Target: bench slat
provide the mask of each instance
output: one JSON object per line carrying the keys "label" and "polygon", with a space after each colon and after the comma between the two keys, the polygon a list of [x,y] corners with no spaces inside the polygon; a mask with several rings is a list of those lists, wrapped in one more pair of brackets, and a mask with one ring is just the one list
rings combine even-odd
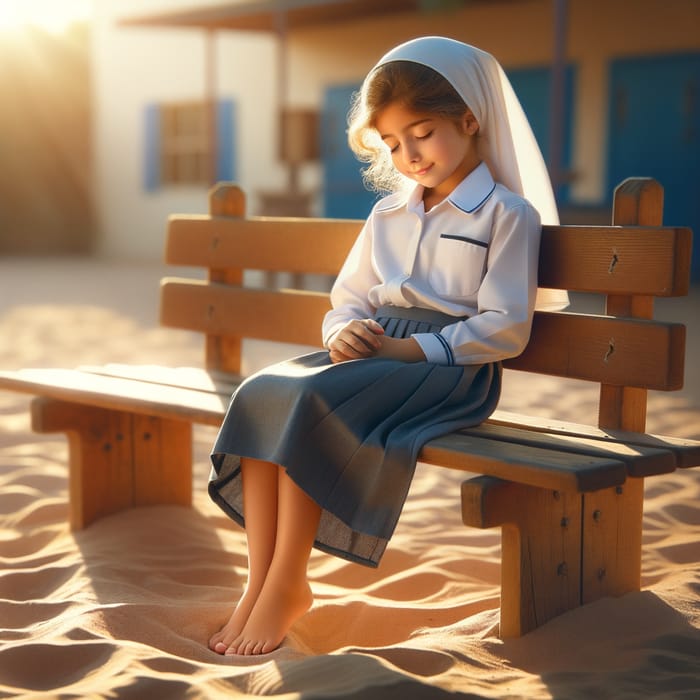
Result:
{"label": "bench slat", "polygon": [[561,435],[590,438],[606,443],[620,441],[630,445],[637,445],[641,447],[659,447],[665,450],[670,450],[675,455],[677,468],[688,468],[700,465],[700,441],[683,438],[620,430],[603,429],[588,425],[526,415],[497,409],[488,420],[489,424],[519,427],[524,426],[530,431],[544,432],[553,435]]}
{"label": "bench slat", "polygon": [[235,375],[216,371],[210,371],[195,367],[166,367],[158,365],[128,365],[117,363],[110,363],[100,366],[85,365],[77,368],[78,371],[105,376],[158,384],[220,394],[232,394],[243,378]]}
{"label": "bench slat", "polygon": [[681,389],[683,382],[685,347],[685,327],[680,324],[629,318],[604,317],[580,314],[539,312],[535,314],[530,341],[522,355],[504,362],[505,367],[539,373],[593,381],[611,385],[630,386],[667,391]]}
{"label": "bench slat", "polygon": [[319,347],[321,343],[321,321],[330,307],[327,293],[292,290],[264,290],[235,287],[198,280],[181,280],[165,279],[161,287],[161,325],[198,331],[215,335],[226,335],[314,346]]}
{"label": "bench slat", "polygon": [[233,268],[336,275],[360,230],[363,222],[356,220],[281,218],[269,219],[264,217],[230,218],[202,216],[194,218],[173,216],[169,221],[166,255],[168,264],[199,266],[216,269]]}
{"label": "bench slat", "polygon": [[546,489],[579,492],[586,492],[621,485],[625,481],[627,474],[624,462],[608,457],[595,457],[528,446],[494,441],[460,432],[433,439],[424,446],[419,455],[419,461],[468,472],[475,472]]}
{"label": "bench slat", "polygon": [[629,476],[642,477],[673,472],[676,468],[676,458],[671,450],[658,447],[650,447],[624,443],[607,443],[591,438],[561,434],[560,435],[492,424],[482,424],[482,425],[462,431],[469,435],[499,441],[521,444],[575,454],[614,458],[624,462]]}
{"label": "bench slat", "polygon": [[[538,312],[535,317],[530,341],[523,355],[503,363],[508,368],[619,385],[634,386],[659,390],[673,390],[682,387],[685,343],[685,330],[682,325],[635,319],[592,316],[581,314]],[[321,341],[320,326],[324,315],[330,308],[328,294],[293,290],[263,290],[234,287],[198,280],[169,280],[163,282],[161,300],[161,321],[164,325],[218,335],[227,335],[301,344],[318,347]]]}
{"label": "bench slat", "polygon": [[[664,296],[676,296],[688,294],[691,234],[688,228],[607,227],[599,226],[544,226],[540,251],[539,280],[542,286],[573,291]],[[362,226],[362,221],[350,220],[248,217],[242,218],[172,216],[169,221],[166,260],[169,264],[198,266],[213,269],[232,268],[336,275]]]}
{"label": "bench slat", "polygon": [[134,412],[138,414],[146,414],[162,418],[173,418],[208,425],[219,426],[227,408],[230,395],[143,382],[124,378],[104,376],[76,370],[42,369],[24,369],[13,372],[0,372],[0,387],[44,397],[109,409]]}
{"label": "bench slat", "polygon": [[687,295],[691,254],[691,230],[686,228],[544,226],[540,251],[539,282],[542,287],[562,288],[574,291],[657,296],[661,297]]}

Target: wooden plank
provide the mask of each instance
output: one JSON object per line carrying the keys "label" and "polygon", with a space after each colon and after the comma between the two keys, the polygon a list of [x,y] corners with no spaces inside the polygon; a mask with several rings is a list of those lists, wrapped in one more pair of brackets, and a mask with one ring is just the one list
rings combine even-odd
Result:
{"label": "wooden plank", "polygon": [[[613,205],[613,223],[623,225],[661,225],[663,218],[663,187],[656,181],[650,178],[630,178],[619,185],[615,191]],[[601,426],[644,432],[646,422],[647,394],[642,387],[618,382],[603,382],[600,389],[599,412],[598,421]],[[618,293],[611,293],[606,298],[606,313],[615,316],[631,316],[650,320],[653,316],[653,297]],[[687,280],[689,280],[690,271],[689,266],[685,271]],[[691,255],[688,251],[688,266]],[[682,381],[683,373],[682,366],[680,376]]]}
{"label": "wooden plank", "polygon": [[626,465],[627,473],[632,476],[647,476],[673,472],[676,467],[675,455],[669,450],[656,447],[650,447],[614,442],[607,442],[581,436],[560,435],[486,423],[479,426],[462,431],[467,434],[487,439],[525,445],[562,452],[568,452],[574,455],[586,455],[618,459]]}
{"label": "wooden plank", "polygon": [[687,296],[692,232],[687,228],[616,226],[581,227],[577,226],[544,226],[540,249],[539,282],[541,286],[585,292],[611,293],[632,295],[675,296]]}
{"label": "wooden plank", "polygon": [[479,527],[502,527],[501,603],[499,636],[503,638],[518,637],[560,614],[581,605],[581,529],[582,495],[542,489],[481,476],[462,483],[462,514],[465,525]]}
{"label": "wooden plank", "polygon": [[608,596],[620,596],[631,591],[639,590],[641,585],[641,564],[644,479],[628,479],[624,486],[584,495],[584,507],[582,521],[583,544],[582,557],[582,602],[587,603]]}
{"label": "wooden plank", "polygon": [[163,385],[174,387],[221,394],[231,394],[241,382],[241,377],[222,372],[210,371],[196,367],[167,367],[156,365],[129,365],[117,363],[110,363],[101,366],[85,365],[77,367],[78,371],[105,376]]}
{"label": "wooden plank", "polygon": [[321,323],[326,312],[331,308],[328,293],[294,290],[267,290],[251,289],[212,284],[199,280],[185,280],[165,279],[162,284],[161,305],[161,323],[168,326],[199,331],[206,333],[299,344],[321,347]]}
{"label": "wooden plank", "polygon": [[685,347],[685,327],[681,324],[566,313],[552,313],[540,312],[535,314],[530,342],[520,356],[503,362],[507,368],[606,383],[612,385],[634,386],[660,390],[674,390],[682,388]]}
{"label": "wooden plank", "polygon": [[357,220],[323,219],[316,218],[256,217],[236,219],[202,216],[174,216],[169,218],[166,263],[206,267],[252,269],[336,275],[361,229],[362,222]]}
{"label": "wooden plank", "polygon": [[138,381],[97,375],[75,370],[49,369],[23,369],[13,372],[0,372],[0,387],[35,395],[107,409],[129,411],[167,418],[181,419],[208,425],[219,426],[229,403],[230,395],[145,383]]}
{"label": "wooden plank", "polygon": [[687,468],[700,465],[700,442],[683,438],[612,429],[605,429],[587,425],[547,418],[526,415],[497,409],[487,421],[488,424],[505,425],[518,428],[524,427],[531,431],[543,432],[555,435],[562,435],[579,436],[603,442],[613,442],[620,441],[629,445],[637,445],[641,447],[658,447],[673,453],[676,460],[676,468]]}
{"label": "wooden plank", "polygon": [[[639,590],[641,578],[642,517],[644,492],[643,480],[631,480],[622,493],[612,495],[608,492],[592,494],[586,501],[583,523],[582,598],[587,602],[607,596],[618,596],[628,592]],[[613,207],[613,223],[623,225],[657,226],[663,221],[663,189],[659,183],[650,178],[627,179],[615,189]],[[600,427],[644,432],[646,423],[647,393],[645,389],[626,382],[606,382],[601,385],[598,422]],[[606,297],[606,312],[613,315],[633,316],[645,319],[653,317],[653,296],[611,294]],[[599,527],[597,520],[614,513],[605,527]],[[682,365],[678,375],[682,382],[683,372]]]}
{"label": "wooden plank", "polygon": [[69,445],[69,500],[71,529],[82,529],[100,517],[137,505],[172,504],[189,506],[192,499],[192,431],[190,422],[142,415],[133,415],[125,411],[109,409],[44,397],[32,401],[32,427],[37,433],[65,432]]}
{"label": "wooden plank", "polygon": [[133,502],[133,470],[131,466],[132,445],[131,416],[121,412],[68,403],[44,397],[32,400],[32,428],[39,433],[63,432],[67,434],[69,449],[69,515],[70,525],[73,530],[79,530],[99,518],[131,506]]}
{"label": "wooden plank", "polygon": [[[661,390],[674,390],[682,387],[686,328],[681,324],[602,317],[582,314],[538,312],[535,316],[530,342],[522,355],[503,363],[508,368],[620,385],[637,386]],[[321,346],[320,328],[324,315],[330,308],[328,294],[290,290],[260,290],[209,284],[203,280],[166,279],[162,287],[161,321],[164,325],[214,334],[228,335],[315,346]]]}
{"label": "wooden plank", "polygon": [[[691,229],[666,227],[544,226],[540,251],[540,284],[546,287],[566,289],[573,291],[628,294],[651,294],[657,296],[678,296],[687,294],[691,239]],[[171,264],[308,273],[337,274],[362,225],[362,221],[312,218],[258,217],[227,219],[220,216],[174,216],[169,219],[166,259]]]}
{"label": "wooden plank", "polygon": [[579,455],[552,450],[493,441],[458,432],[431,440],[421,450],[418,457],[419,461],[453,469],[493,476],[506,480],[547,489],[577,492],[585,492],[625,483],[626,471],[624,463],[617,459]]}
{"label": "wooden plank", "polygon": [[163,504],[189,506],[192,501],[192,427],[189,421],[145,415],[134,415],[132,429],[133,454],[132,458],[133,480],[133,505],[140,506]]}
{"label": "wooden plank", "polygon": [[[242,364],[242,339],[238,337],[223,337],[219,335],[207,335],[205,339],[204,363],[206,368],[240,373]],[[236,185],[219,183],[212,188],[209,194],[209,211],[212,216],[219,217],[236,217],[240,220],[245,215],[246,203],[245,195],[241,188]],[[243,284],[243,273],[241,269],[222,268],[213,263],[208,269],[208,278],[210,282],[239,285]]]}

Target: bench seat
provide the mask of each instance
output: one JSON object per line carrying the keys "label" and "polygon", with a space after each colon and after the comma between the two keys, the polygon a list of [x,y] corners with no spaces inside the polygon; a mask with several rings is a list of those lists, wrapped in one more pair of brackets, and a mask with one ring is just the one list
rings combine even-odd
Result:
{"label": "bench seat", "polygon": [[[479,473],[543,488],[584,493],[622,484],[627,477],[642,477],[672,472],[677,468],[700,464],[700,442],[624,431],[605,431],[582,424],[554,422],[497,410],[484,424],[431,440],[423,448],[419,456],[420,461],[462,471]],[[38,432],[50,432],[57,429],[47,417],[47,399],[73,404],[74,412],[84,405],[87,420],[93,407],[203,425],[220,426],[230,398],[237,385],[233,377],[196,368],[171,368],[112,364],[101,367],[86,367],[75,369],[24,369],[13,372],[0,372],[0,386],[29,394],[40,394],[45,400],[36,404],[33,413],[33,429]]]}

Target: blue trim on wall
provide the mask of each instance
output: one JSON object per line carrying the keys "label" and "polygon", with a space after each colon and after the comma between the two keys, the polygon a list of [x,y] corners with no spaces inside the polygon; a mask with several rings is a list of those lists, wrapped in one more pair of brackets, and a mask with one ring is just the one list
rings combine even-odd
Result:
{"label": "blue trim on wall", "polygon": [[144,130],[143,135],[143,186],[146,191],[151,192],[156,191],[160,185],[161,179],[160,146],[161,115],[159,105],[154,102],[145,106],[143,117]]}
{"label": "blue trim on wall", "polygon": [[[236,105],[233,99],[222,99],[217,102],[216,113],[217,150],[216,159],[216,181],[231,181],[237,178],[236,155],[237,113]],[[155,192],[162,186],[161,159],[161,109],[159,103],[150,103],[145,106],[143,116],[143,187],[146,192]]]}

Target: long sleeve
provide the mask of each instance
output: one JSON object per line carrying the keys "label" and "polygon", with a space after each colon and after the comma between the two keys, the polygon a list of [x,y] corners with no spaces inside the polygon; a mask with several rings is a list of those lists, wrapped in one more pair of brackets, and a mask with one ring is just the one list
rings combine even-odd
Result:
{"label": "long sleeve", "polygon": [[369,290],[381,282],[375,272],[372,260],[372,217],[370,216],[362,229],[342,267],[331,291],[331,301],[333,308],[325,317],[322,327],[323,346],[327,347],[335,334],[352,319],[372,318],[374,310],[369,300]]}
{"label": "long sleeve", "polygon": [[439,334],[418,334],[414,336],[421,346],[428,359],[443,364],[468,364],[495,361],[518,355],[526,346],[530,333],[537,289],[537,274],[541,228],[538,213],[527,203],[521,200],[514,204],[506,205],[497,213],[487,259],[487,270],[476,294],[477,312],[467,320],[446,326]]}

